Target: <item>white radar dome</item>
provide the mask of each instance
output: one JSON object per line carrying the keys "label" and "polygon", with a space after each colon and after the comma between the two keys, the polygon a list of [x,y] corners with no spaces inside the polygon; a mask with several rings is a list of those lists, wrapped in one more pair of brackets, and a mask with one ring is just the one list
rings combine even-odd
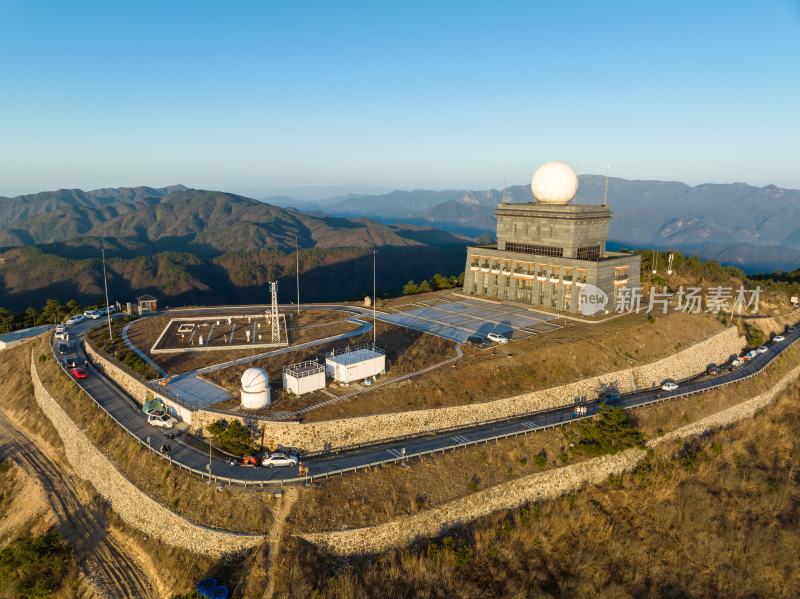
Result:
{"label": "white radar dome", "polygon": [[553,161],[540,166],[533,175],[531,185],[533,195],[538,202],[544,204],[562,205],[570,202],[574,197],[578,188],[578,178],[574,169],[565,163],[557,161]]}
{"label": "white radar dome", "polygon": [[264,369],[258,368],[249,368],[242,374],[241,383],[242,390],[252,393],[262,392],[267,389],[269,381],[268,374]]}

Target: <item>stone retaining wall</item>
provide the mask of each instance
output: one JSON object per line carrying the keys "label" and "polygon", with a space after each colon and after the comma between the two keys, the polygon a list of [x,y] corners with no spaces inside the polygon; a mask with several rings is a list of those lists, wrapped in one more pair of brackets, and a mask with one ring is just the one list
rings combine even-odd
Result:
{"label": "stone retaining wall", "polygon": [[151,498],[130,482],[88,439],[44,387],[38,375],[35,360],[31,358],[31,376],[37,403],[55,428],[63,442],[67,459],[71,466],[79,477],[91,483],[102,497],[110,503],[114,511],[129,525],[170,545],[180,547],[199,554],[219,557],[253,547],[265,541],[263,536],[232,533],[199,526],[172,512]]}
{"label": "stone retaining wall", "polygon": [[792,384],[800,375],[800,366],[797,366],[783,377],[769,390],[745,401],[657,438],[650,441],[649,445],[654,447],[666,441],[697,435],[707,431],[722,428],[744,419],[750,417],[773,402],[779,394]]}
{"label": "stone retaining wall", "polygon": [[95,350],[88,341],[84,339],[84,345],[86,353],[92,363],[96,368],[138,402],[143,405],[144,401],[148,399],[159,398],[164,404],[171,415],[191,425],[194,412],[164,395],[157,393]]}
{"label": "stone retaining wall", "polygon": [[[599,484],[610,476],[631,470],[644,458],[646,452],[639,449],[630,449],[619,454],[603,456],[558,469],[550,470],[498,485],[415,515],[400,518],[384,524],[350,530],[300,534],[301,537],[337,555],[345,556],[378,553],[392,547],[405,546],[417,539],[434,537],[457,525],[464,524],[495,511],[512,509],[537,500],[552,499],[588,484]],[[727,426],[751,416],[771,403],[800,376],[800,366],[797,366],[767,391],[755,397],[650,441],[647,445],[654,447],[664,442],[700,434]]]}
{"label": "stone retaining wall", "polygon": [[97,369],[114,382],[141,405],[148,399],[152,399],[154,395],[153,391],[137,379],[118,366],[114,364],[94,349],[87,339],[84,339],[84,346],[87,356]]}
{"label": "stone retaining wall", "polygon": [[[730,327],[712,337],[664,359],[629,369],[585,379],[569,384],[488,402],[434,409],[403,412],[299,424],[295,422],[256,422],[259,427],[264,426],[265,438],[278,444],[312,452],[325,450],[326,446],[337,448],[473,425],[488,421],[514,417],[571,404],[578,397],[595,398],[605,386],[616,386],[622,393],[657,386],[666,378],[684,379],[703,371],[710,362],[718,363],[739,352],[745,345],[744,337],[740,337],[735,327]],[[201,430],[218,419],[233,417],[212,411],[200,410],[192,415],[192,429]]]}
{"label": "stone retaining wall", "polygon": [[612,475],[617,475],[633,468],[647,455],[645,450],[634,448],[617,454],[598,457],[561,468],[534,474],[487,489],[417,514],[400,518],[381,525],[349,530],[300,534],[301,538],[318,545],[337,555],[345,556],[377,553],[395,546],[406,546],[418,538],[435,537],[458,525],[463,524],[496,511],[516,508],[532,501],[554,499],[585,484],[597,484]]}

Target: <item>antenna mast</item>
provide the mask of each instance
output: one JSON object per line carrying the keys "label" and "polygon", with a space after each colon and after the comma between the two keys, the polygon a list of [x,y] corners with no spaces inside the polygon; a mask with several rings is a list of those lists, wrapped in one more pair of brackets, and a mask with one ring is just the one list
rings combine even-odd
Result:
{"label": "antenna mast", "polygon": [[605,184],[603,206],[606,207],[607,205],[608,179],[608,173],[610,166],[608,163],[606,167]]}

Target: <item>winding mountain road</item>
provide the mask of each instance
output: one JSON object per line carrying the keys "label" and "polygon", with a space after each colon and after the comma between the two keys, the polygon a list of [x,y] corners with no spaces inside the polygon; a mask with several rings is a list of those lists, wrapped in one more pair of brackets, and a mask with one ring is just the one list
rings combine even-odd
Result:
{"label": "winding mountain road", "polygon": [[[601,402],[597,400],[582,404],[587,410],[579,415],[573,405],[515,418],[365,446],[342,449],[335,453],[307,456],[304,461],[315,479],[381,463],[402,461],[409,458],[544,429],[592,416],[599,409]],[[191,444],[180,439],[169,439],[164,431],[147,424],[137,404],[122,391],[95,369],[90,367],[92,374],[88,379],[78,381],[88,394],[132,434],[155,449],[166,443],[172,447],[171,460],[198,473],[210,472],[217,478],[240,484],[289,483],[307,480],[297,476],[295,469],[286,467],[272,469],[243,467],[228,461],[221,455],[214,455],[209,463],[207,449],[199,448],[195,439]],[[747,362],[737,370],[714,377],[701,376],[681,383],[679,388],[671,393],[658,389],[649,389],[623,395],[613,403],[627,409],[686,396],[732,384],[757,374],[781,353],[800,338],[800,329],[786,334],[784,342],[769,342],[767,352]],[[79,358],[86,359],[79,342],[75,349]],[[85,333],[86,324],[78,334]]]}

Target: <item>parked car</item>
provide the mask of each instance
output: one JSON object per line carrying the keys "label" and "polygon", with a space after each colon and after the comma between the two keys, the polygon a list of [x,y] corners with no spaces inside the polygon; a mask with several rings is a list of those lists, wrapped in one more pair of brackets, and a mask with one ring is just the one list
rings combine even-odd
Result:
{"label": "parked car", "polygon": [[489,340],[499,344],[508,344],[508,339],[504,336],[497,333],[490,333],[486,336]]}
{"label": "parked car", "polygon": [[89,377],[89,373],[84,367],[80,366],[76,366],[69,370],[73,377],[77,379],[85,379]]}
{"label": "parked car", "polygon": [[786,333],[794,333],[795,331],[795,327],[793,326],[787,326],[785,330]]}
{"label": "parked car", "polygon": [[81,365],[80,361],[75,358],[63,358],[63,361],[62,361],[64,365],[67,369],[71,369],[76,367],[81,366]]}
{"label": "parked car", "polygon": [[670,381],[669,381],[662,383],[661,389],[664,391],[670,392],[674,391],[678,389],[678,384],[674,382]]}
{"label": "parked car", "polygon": [[706,372],[707,375],[716,376],[720,373],[720,369],[715,365],[711,365],[707,367]]}
{"label": "parked car", "polygon": [[94,320],[99,319],[102,315],[100,311],[98,310],[88,310],[83,313],[84,318],[88,318]]}
{"label": "parked car", "polygon": [[730,366],[733,368],[737,368],[742,366],[744,362],[739,358],[735,358],[730,362]]}
{"label": "parked car", "polygon": [[290,466],[295,466],[300,462],[296,456],[276,452],[265,456],[262,461],[262,465],[270,468]]}
{"label": "parked car", "polygon": [[149,413],[147,419],[149,425],[170,429],[172,428],[177,424],[177,420],[173,417],[167,414],[163,414]]}
{"label": "parked car", "polygon": [[70,348],[68,344],[64,343],[60,343],[57,349],[58,351],[62,356],[67,354],[70,353]]}
{"label": "parked car", "polygon": [[762,354],[767,353],[768,349],[766,346],[760,346],[755,350],[758,354]]}
{"label": "parked car", "polygon": [[756,350],[751,350],[742,356],[742,359],[746,361],[752,360],[753,358],[757,357],[758,353]]}
{"label": "parked car", "polygon": [[107,314],[112,314],[116,312],[116,307],[114,306],[108,306],[105,308],[99,309],[98,311],[101,316],[103,316]]}
{"label": "parked car", "polygon": [[490,344],[485,338],[479,335],[472,335],[468,337],[467,341],[471,346],[479,348],[484,348],[489,346]]}
{"label": "parked car", "polygon": [[69,341],[69,333],[65,330],[61,329],[63,330],[57,330],[54,336],[55,340],[62,341]]}
{"label": "parked car", "polygon": [[65,331],[66,329],[65,325],[62,323],[60,323],[55,326],[55,331],[56,333]]}
{"label": "parked car", "polygon": [[786,338],[782,335],[775,335],[777,336],[773,337],[773,341],[779,343],[779,342],[783,342],[785,339]]}
{"label": "parked car", "polygon": [[74,325],[79,323],[85,320],[84,316],[81,314],[77,314],[72,316],[68,319],[65,322],[66,325]]}

